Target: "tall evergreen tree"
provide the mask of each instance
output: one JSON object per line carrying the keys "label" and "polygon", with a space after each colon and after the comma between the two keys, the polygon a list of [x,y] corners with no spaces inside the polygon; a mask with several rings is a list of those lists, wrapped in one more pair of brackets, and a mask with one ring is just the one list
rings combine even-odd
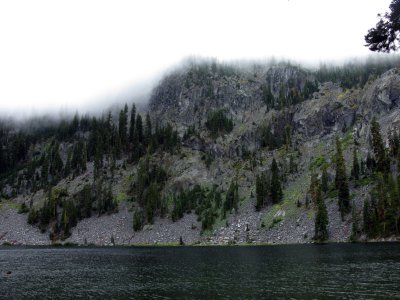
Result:
{"label": "tall evergreen tree", "polygon": [[390,155],[394,158],[398,158],[400,147],[400,138],[399,134],[397,130],[392,130],[389,135],[389,139]]}
{"label": "tall evergreen tree", "polygon": [[376,170],[380,172],[385,173],[389,170],[389,166],[383,141],[380,131],[380,126],[375,117],[374,117],[371,123],[372,146],[376,165]]}
{"label": "tall evergreen tree", "polygon": [[71,161],[71,167],[74,171],[74,175],[76,175],[80,174],[85,171],[86,171],[86,165],[87,159],[86,161],[87,156],[86,151],[86,147],[84,141],[81,140],[74,144]]}
{"label": "tall evergreen tree", "polygon": [[72,152],[70,151],[68,151],[66,163],[64,169],[64,176],[69,176],[71,172],[71,166]]}
{"label": "tall evergreen tree", "polygon": [[388,172],[389,168],[389,163],[387,157],[386,152],[381,133],[381,129],[378,122],[375,117],[372,120],[371,125],[372,147],[374,154],[376,165],[376,171],[384,173]]}
{"label": "tall evergreen tree", "polygon": [[224,210],[225,212],[234,209],[237,211],[239,202],[238,185],[237,183],[232,180],[228,190],[226,194],[226,197],[224,206]]}
{"label": "tall evergreen tree", "polygon": [[343,218],[345,214],[350,213],[350,199],[348,181],[347,179],[345,161],[343,155],[341,143],[339,139],[340,138],[336,138],[336,169],[335,184],[338,191],[338,195],[339,209]]}
{"label": "tall evergreen tree", "polygon": [[322,169],[321,184],[321,189],[324,194],[326,194],[328,190],[329,186],[329,179],[327,171],[327,167],[325,166],[324,165]]}
{"label": "tall evergreen tree", "polygon": [[356,208],[355,204],[353,201],[352,210],[352,231],[350,239],[353,243],[354,242],[358,241],[361,233],[360,230],[359,223],[359,219]]}
{"label": "tall evergreen tree", "polygon": [[145,121],[145,125],[144,134],[145,143],[148,147],[151,143],[152,135],[152,126],[150,116],[148,112],[146,115]]}
{"label": "tall evergreen tree", "polygon": [[114,124],[111,127],[111,133],[110,140],[111,142],[108,153],[107,153],[109,158],[112,156],[110,155],[114,155],[118,158],[120,158],[121,152],[122,151],[125,149],[126,144],[123,144],[121,140],[120,136]]}
{"label": "tall evergreen tree", "polygon": [[142,118],[140,114],[138,114],[136,118],[135,135],[135,142],[138,143],[143,143],[144,138],[143,133],[143,125]]}
{"label": "tall evergreen tree", "polygon": [[42,184],[47,185],[48,180],[49,164],[49,160],[47,155],[43,154],[42,158],[41,175]]}
{"label": "tall evergreen tree", "polygon": [[63,167],[63,162],[60,156],[59,149],[59,144],[58,142],[54,142],[52,148],[51,147],[49,158],[50,156],[50,166],[49,170],[53,180],[55,181],[60,177]]}
{"label": "tall evergreen tree", "polygon": [[139,231],[143,227],[144,219],[143,213],[141,209],[136,208],[133,214],[133,227],[134,231]]}
{"label": "tall evergreen tree", "polygon": [[93,172],[94,180],[95,181],[100,177],[102,165],[103,165],[103,157],[100,151],[101,150],[97,150],[94,159],[94,168]]}
{"label": "tall evergreen tree", "polygon": [[259,211],[260,211],[264,204],[264,185],[263,183],[260,175],[257,175],[256,178],[256,210]]}
{"label": "tall evergreen tree", "polygon": [[135,124],[136,112],[136,108],[135,104],[132,104],[130,120],[129,133],[129,142],[132,143],[134,142],[135,130]]}
{"label": "tall evergreen tree", "polygon": [[282,200],[283,196],[279,171],[279,169],[276,161],[274,157],[272,162],[270,170],[271,170],[271,177],[270,194],[272,201],[274,204],[279,202]]}
{"label": "tall evergreen tree", "polygon": [[353,152],[353,164],[351,172],[351,175],[354,180],[358,180],[359,179],[360,171],[360,165],[358,160],[357,151],[356,147],[354,147]]}
{"label": "tall evergreen tree", "polygon": [[145,200],[145,204],[147,217],[147,221],[152,224],[154,219],[154,215],[157,208],[159,207],[160,197],[157,183],[154,182],[153,181],[147,189],[144,195]]}
{"label": "tall evergreen tree", "polygon": [[320,184],[318,178],[318,176],[314,171],[311,175],[310,187],[309,191],[311,195],[312,204],[316,207],[318,206],[318,197],[320,193],[321,195],[321,189]]}
{"label": "tall evergreen tree", "polygon": [[259,211],[264,206],[269,193],[268,183],[267,176],[264,171],[259,175],[257,175],[256,180],[256,210]]}
{"label": "tall evergreen tree", "polygon": [[321,194],[321,191],[320,186],[318,181],[316,181],[316,185],[314,188],[315,196],[314,194],[315,200],[317,204],[317,211],[315,221],[315,234],[314,239],[320,242],[327,240],[329,236],[328,229],[328,224],[329,222],[328,215],[325,203]]}
{"label": "tall evergreen tree", "polygon": [[119,128],[118,126],[119,131],[119,135],[122,147],[123,148],[125,148],[127,144],[128,138],[127,132],[128,116],[128,108],[127,104],[125,104],[124,109],[120,111],[119,118]]}

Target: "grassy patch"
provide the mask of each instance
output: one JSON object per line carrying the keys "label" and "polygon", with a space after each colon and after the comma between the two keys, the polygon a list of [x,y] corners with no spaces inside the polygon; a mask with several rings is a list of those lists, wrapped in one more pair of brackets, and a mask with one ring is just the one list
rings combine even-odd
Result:
{"label": "grassy patch", "polygon": [[277,154],[279,158],[286,157],[288,154],[288,152],[285,146],[283,146],[277,150]]}
{"label": "grassy patch", "polygon": [[[262,222],[266,228],[271,228],[277,223],[278,219],[280,219],[278,223],[286,219],[292,218],[297,216],[300,210],[297,206],[297,202],[304,200],[309,186],[309,177],[307,173],[306,173],[296,179],[288,188],[284,190],[284,196],[282,202],[278,204],[273,205],[264,215]],[[278,210],[283,210],[286,216],[274,217]]]}
{"label": "grassy patch", "polygon": [[127,201],[128,197],[126,193],[122,192],[120,192],[116,197],[116,202],[119,203],[124,202],[122,201]]}
{"label": "grassy patch", "polygon": [[133,175],[129,175],[129,176],[124,177],[123,182],[123,187],[126,191],[127,190],[132,186],[134,179]]}
{"label": "grassy patch", "polygon": [[341,141],[342,142],[342,146],[343,150],[347,149],[349,146],[353,144],[353,135],[351,130],[348,130],[348,131]]}
{"label": "grassy patch", "polygon": [[20,206],[19,204],[11,201],[6,201],[5,204],[7,204],[8,207],[12,209],[19,210]]}
{"label": "grassy patch", "polygon": [[243,123],[239,125],[238,128],[238,133],[240,134],[244,134],[246,131],[246,124]]}
{"label": "grassy patch", "polygon": [[324,165],[327,164],[325,157],[322,155],[317,157],[312,160],[309,166],[309,170],[316,170],[314,169],[319,168]]}
{"label": "grassy patch", "polygon": [[270,228],[272,228],[272,225],[274,221],[274,216],[281,207],[281,206],[283,203],[279,204],[276,204],[272,206],[268,212],[264,215],[262,223],[263,223],[265,227]]}
{"label": "grassy patch", "polygon": [[242,161],[238,160],[239,161],[234,162],[233,167],[236,171],[238,171],[242,169]]}
{"label": "grassy patch", "polygon": [[366,186],[372,183],[373,183],[373,178],[369,177],[365,178],[360,179],[354,183],[359,187]]}
{"label": "grassy patch", "polygon": [[338,196],[338,190],[336,189],[330,189],[327,193],[327,198],[337,198]]}
{"label": "grassy patch", "polygon": [[273,218],[272,223],[269,227],[269,229],[271,229],[277,224],[284,220],[284,217],[280,216],[278,217]]}

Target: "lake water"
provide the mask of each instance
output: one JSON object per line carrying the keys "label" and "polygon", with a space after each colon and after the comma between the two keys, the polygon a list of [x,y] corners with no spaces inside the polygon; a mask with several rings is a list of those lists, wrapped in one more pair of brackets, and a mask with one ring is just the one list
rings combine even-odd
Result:
{"label": "lake water", "polygon": [[143,247],[121,248],[25,248],[4,247],[0,248],[0,299],[210,299],[379,299],[400,299],[400,244],[347,244],[268,246],[246,247]]}

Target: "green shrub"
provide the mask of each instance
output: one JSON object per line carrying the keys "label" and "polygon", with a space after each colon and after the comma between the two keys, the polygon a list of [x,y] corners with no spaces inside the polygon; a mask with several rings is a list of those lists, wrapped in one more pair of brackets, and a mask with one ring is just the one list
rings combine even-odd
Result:
{"label": "green shrub", "polygon": [[133,214],[133,227],[134,231],[138,231],[142,229],[144,221],[144,216],[143,211],[139,209],[135,209],[135,210]]}
{"label": "green shrub", "polygon": [[29,208],[27,207],[25,203],[22,203],[18,211],[19,214],[24,214],[29,212]]}

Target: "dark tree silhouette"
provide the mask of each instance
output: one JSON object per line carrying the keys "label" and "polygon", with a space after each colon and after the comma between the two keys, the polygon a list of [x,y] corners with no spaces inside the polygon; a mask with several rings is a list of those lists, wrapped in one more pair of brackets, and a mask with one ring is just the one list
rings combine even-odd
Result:
{"label": "dark tree silhouette", "polygon": [[377,14],[380,19],[374,28],[369,29],[367,34],[365,37],[366,45],[371,51],[384,52],[388,53],[392,51],[396,51],[399,47],[400,37],[400,0],[392,0],[392,1],[389,7],[390,12],[387,12],[383,15]]}

